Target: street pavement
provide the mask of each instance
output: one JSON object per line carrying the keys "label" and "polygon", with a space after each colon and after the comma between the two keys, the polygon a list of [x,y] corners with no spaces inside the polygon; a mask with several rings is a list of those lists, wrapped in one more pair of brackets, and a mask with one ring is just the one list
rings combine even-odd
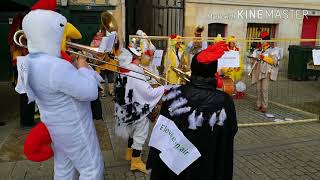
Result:
{"label": "street pavement", "polygon": [[[248,124],[253,125],[240,127],[235,139],[234,175],[234,179],[251,180],[286,179],[320,179],[320,125],[319,121],[305,122],[292,124],[291,121],[286,124],[281,125],[273,124],[275,118],[266,118],[264,114],[253,110],[254,100],[254,91],[249,88],[246,98],[242,100],[235,100],[239,124]],[[139,172],[131,172],[129,169],[129,163],[123,159],[124,152],[126,148],[126,141],[114,136],[113,107],[112,99],[108,97],[102,99],[104,123],[107,128],[107,136],[110,141],[111,147],[103,151],[106,164],[105,179],[110,180],[142,180],[150,178]],[[53,161],[51,160],[41,163],[36,163],[25,160],[12,160],[0,157],[0,180],[41,179],[41,180],[52,179],[53,169]],[[0,83],[1,104],[0,117],[0,121],[6,121],[8,125],[0,127],[0,153],[10,134],[26,130],[20,130],[18,121],[19,117],[17,112],[18,106],[18,100],[17,95],[13,92],[8,83]],[[283,95],[276,94],[272,88],[271,99],[275,103],[271,103],[269,112],[276,116],[277,119],[291,118],[295,121],[310,119],[318,119],[317,107],[313,106],[311,111],[307,112],[303,109],[304,105],[291,107],[288,107],[293,104],[300,104],[304,103],[303,98],[297,98],[291,102],[287,102],[285,94],[289,91],[289,87],[283,87]],[[306,94],[298,88],[289,93],[293,97],[303,96],[306,102],[315,102],[320,101],[319,95],[307,95],[311,92],[320,92],[320,88],[313,82],[296,82],[290,83],[291,88],[303,86]],[[146,160],[148,147],[146,145],[143,152],[143,159]],[[256,123],[266,123],[266,125],[259,126],[255,126]],[[280,82],[285,86],[290,82]]]}

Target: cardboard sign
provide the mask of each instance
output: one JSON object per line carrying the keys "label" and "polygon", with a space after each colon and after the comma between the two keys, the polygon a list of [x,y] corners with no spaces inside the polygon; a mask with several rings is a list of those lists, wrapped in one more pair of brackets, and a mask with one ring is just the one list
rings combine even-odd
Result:
{"label": "cardboard sign", "polygon": [[218,60],[218,69],[220,69],[224,67],[229,67],[233,68],[240,67],[240,58],[239,51],[228,51],[226,52],[225,52],[223,56],[219,59]]}
{"label": "cardboard sign", "polygon": [[101,52],[112,52],[112,51],[116,37],[116,34],[110,34],[107,36],[103,37],[103,38],[99,47],[98,51]]}
{"label": "cardboard sign", "polygon": [[159,155],[161,159],[172,171],[178,175],[185,169],[201,156],[200,152],[197,149],[183,134],[178,128],[173,121],[161,115],[160,115],[150,137],[149,145],[161,151],[160,155]]}
{"label": "cardboard sign", "polygon": [[312,50],[313,56],[313,61],[314,65],[320,65],[320,50],[314,50],[316,49]]}
{"label": "cardboard sign", "polygon": [[154,55],[152,62],[152,65],[159,66],[161,66],[161,63],[163,54],[163,50],[155,50]]}

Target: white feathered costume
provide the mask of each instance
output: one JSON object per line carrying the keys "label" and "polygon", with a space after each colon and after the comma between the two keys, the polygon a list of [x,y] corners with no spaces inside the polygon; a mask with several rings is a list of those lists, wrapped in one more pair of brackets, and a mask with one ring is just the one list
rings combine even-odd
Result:
{"label": "white feathered costume", "polygon": [[[61,43],[63,34],[67,21],[65,17],[55,12],[45,8],[33,10],[27,14],[23,20],[22,27],[28,41],[28,45],[29,55],[22,57],[18,57],[18,70],[19,74],[18,83],[16,89],[17,93],[27,93],[30,102],[36,101],[40,111],[42,121],[47,127],[52,140],[52,146],[54,153],[54,180],[69,180],[78,179],[77,174],[77,170],[80,174],[80,179],[100,180],[103,179],[104,163],[92,118],[90,101],[97,99],[98,84],[101,79],[94,71],[87,68],[76,69],[72,64],[60,58]],[[44,3],[48,3],[48,0]]]}
{"label": "white feathered costume", "polygon": [[[157,104],[161,98],[164,92],[164,85],[157,88],[152,88],[150,84],[143,80],[148,80],[143,74],[144,70],[136,65],[132,63],[132,56],[130,52],[126,49],[122,49],[122,52],[119,57],[119,64],[123,67],[134,71],[131,71],[125,73],[129,76],[124,75],[119,75],[116,80],[115,101],[115,115],[116,125],[115,129],[116,135],[122,137],[126,139],[129,137],[133,138],[133,143],[132,148],[138,150],[142,150],[143,145],[148,135],[149,125],[149,121],[147,116]],[[137,79],[130,76],[133,76],[142,79],[142,80]],[[135,71],[142,73],[142,74],[136,73]]]}

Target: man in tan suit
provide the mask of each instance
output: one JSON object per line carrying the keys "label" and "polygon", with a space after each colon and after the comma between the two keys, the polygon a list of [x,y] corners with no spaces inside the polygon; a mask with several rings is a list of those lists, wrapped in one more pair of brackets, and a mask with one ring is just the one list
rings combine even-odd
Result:
{"label": "man in tan suit", "polygon": [[[253,52],[252,57],[256,58],[258,58],[253,60],[257,62],[252,72],[252,84],[257,84],[257,95],[256,110],[264,113],[267,112],[268,104],[268,97],[269,81],[275,81],[277,80],[278,70],[278,63],[279,57],[275,53],[268,42],[263,42],[261,48],[257,49]],[[264,40],[270,40],[269,34],[266,31],[261,34],[261,38]]]}

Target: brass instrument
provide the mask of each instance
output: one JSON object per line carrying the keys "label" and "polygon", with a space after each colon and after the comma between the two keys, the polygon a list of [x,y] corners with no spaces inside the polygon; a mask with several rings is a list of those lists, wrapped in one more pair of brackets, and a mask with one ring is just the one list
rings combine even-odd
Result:
{"label": "brass instrument", "polygon": [[255,57],[250,56],[246,56],[251,59],[252,59],[256,60],[255,61],[248,74],[248,76],[251,76],[253,71],[257,64],[260,59]]}
{"label": "brass instrument", "polygon": [[[107,64],[116,67],[124,69],[140,74],[147,76],[151,79],[152,78],[158,79],[165,80],[165,79],[154,74],[149,71],[145,73],[143,73],[133,70],[111,63],[104,61],[104,59],[107,55],[111,58],[113,58],[117,61],[117,57],[107,53],[98,51],[98,48],[94,48],[89,46],[79,44],[70,42],[67,42],[67,46],[71,48],[78,49],[85,53],[81,53],[70,50],[67,50],[67,52],[80,56],[82,56],[88,59],[88,63],[90,66],[97,67],[117,73],[132,77],[137,79],[142,80],[147,82],[149,80],[142,79],[137,77],[131,76],[127,74],[119,72],[120,71],[108,69],[100,65],[104,64]],[[22,38],[26,38],[22,30],[18,30],[14,35],[13,39],[16,44],[21,47],[27,48],[27,45],[22,43]],[[100,58],[93,57],[96,56]]]}
{"label": "brass instrument", "polygon": [[202,45],[201,34],[204,30],[204,27],[202,26],[197,26],[195,30],[195,34],[197,34],[201,37],[195,37],[193,43],[193,45],[190,51],[190,54],[194,55],[199,52],[202,48]]}
{"label": "brass instrument", "polygon": [[171,67],[172,69],[179,77],[178,83],[181,84],[185,84],[186,82],[190,82],[190,80],[189,80],[191,76],[190,64],[188,55],[185,50],[184,52],[183,50],[183,54],[182,52],[180,63],[178,67]]}
{"label": "brass instrument", "polygon": [[196,38],[193,42],[193,45],[190,51],[190,54],[194,55],[199,52],[202,48],[202,44],[201,40],[197,38],[197,40]]}
{"label": "brass instrument", "polygon": [[[258,57],[246,56],[251,59],[252,59],[256,60],[255,61],[248,74],[248,76],[252,76],[251,75],[254,69],[259,61],[263,61],[262,59],[256,58]],[[268,62],[264,61],[264,62],[269,63]],[[270,65],[274,65],[272,64],[270,64]]]}
{"label": "brass instrument", "polygon": [[[106,56],[106,55],[110,58],[115,60],[118,61],[118,58],[112,54],[100,52],[99,53],[98,48],[94,48],[87,46],[69,42],[67,42],[67,46],[71,45],[70,46],[70,47],[92,54],[92,56],[88,55],[83,55],[83,54],[68,50],[66,51],[80,56],[83,56],[91,60],[91,65],[95,63],[95,67],[99,67],[99,68],[108,70],[116,72],[113,70],[112,70],[105,68],[100,65],[105,64],[106,64],[120,68],[123,68],[123,67],[116,65],[112,63],[107,62],[103,60]],[[139,71],[129,70],[138,74],[147,75],[150,79],[153,78],[161,85],[164,83],[162,82],[167,82],[164,78],[154,74],[146,68],[140,65],[139,65],[144,71],[144,73],[138,72]],[[93,56],[100,57],[98,58],[94,58]],[[124,68],[124,69],[128,69],[126,68]]]}
{"label": "brass instrument", "polygon": [[[28,47],[22,43],[22,39],[25,38],[26,38],[24,34],[23,30],[20,30],[16,31],[13,37],[13,40],[18,46],[26,48]],[[18,35],[20,35],[19,37],[18,39]]]}
{"label": "brass instrument", "polygon": [[152,78],[156,80],[159,85],[163,85],[165,82],[169,83],[171,82],[169,82],[164,78],[160,76],[158,76],[154,74],[149,70],[141,65],[137,65],[143,69],[145,74]]}
{"label": "brass instrument", "polygon": [[106,11],[101,14],[101,23],[104,29],[105,30],[109,32],[116,31],[117,33],[118,29],[118,26],[116,21],[112,14],[107,11]]}
{"label": "brass instrument", "polygon": [[171,67],[174,72],[180,77],[184,80],[188,82],[190,82],[191,72],[192,71],[189,71],[185,72],[178,68],[171,66],[173,67]]}

